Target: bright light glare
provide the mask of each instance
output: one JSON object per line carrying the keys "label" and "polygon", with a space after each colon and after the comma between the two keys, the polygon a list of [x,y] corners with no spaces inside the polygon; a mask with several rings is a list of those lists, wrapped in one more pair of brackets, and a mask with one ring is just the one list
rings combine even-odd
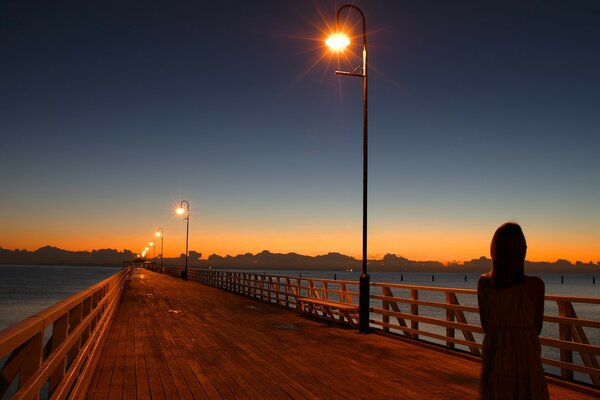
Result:
{"label": "bright light glare", "polygon": [[336,33],[329,36],[325,42],[328,47],[335,51],[341,51],[350,44],[350,40],[347,35],[340,33]]}
{"label": "bright light glare", "polygon": [[145,247],[145,252],[149,251],[149,248],[147,247]]}
{"label": "bright light glare", "polygon": [[183,215],[185,213],[185,209],[181,207],[180,207],[176,209],[176,214],[181,215]]}
{"label": "bright light glare", "polygon": [[150,241],[149,244],[150,247],[154,246],[154,242],[152,241]]}
{"label": "bright light glare", "polygon": [[158,230],[155,234],[156,237],[161,237],[161,232],[159,231]]}

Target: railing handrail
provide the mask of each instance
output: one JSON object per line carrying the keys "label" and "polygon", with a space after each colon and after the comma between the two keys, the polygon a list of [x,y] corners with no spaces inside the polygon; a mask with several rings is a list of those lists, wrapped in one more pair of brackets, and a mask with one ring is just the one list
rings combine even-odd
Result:
{"label": "railing handrail", "polygon": [[26,337],[22,342],[37,334],[40,330],[39,328],[47,326],[54,321],[56,316],[60,315],[69,310],[75,305],[78,304],[99,288],[106,285],[109,281],[114,280],[117,274],[121,273],[121,270],[111,276],[93,285],[30,316],[0,331],[0,355],[4,354],[16,347],[13,343],[15,341],[20,341],[20,338]]}
{"label": "railing handrail", "polygon": [[[76,394],[80,396],[90,378],[103,341],[107,335],[108,327],[117,306],[130,272],[130,268],[126,268],[99,282],[71,296],[0,332],[0,359],[8,356],[7,361],[1,366],[0,373],[4,378],[0,382],[0,398],[4,395],[13,383],[19,384],[13,398],[38,398],[41,390],[48,383],[49,398],[64,398]],[[52,329],[51,335],[46,335],[47,329]]]}

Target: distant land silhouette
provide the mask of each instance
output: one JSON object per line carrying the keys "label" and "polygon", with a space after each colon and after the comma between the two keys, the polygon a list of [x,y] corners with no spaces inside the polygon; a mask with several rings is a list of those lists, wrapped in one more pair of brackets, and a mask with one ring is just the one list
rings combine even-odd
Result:
{"label": "distant land silhouette", "polygon": [[[192,267],[201,267],[245,269],[292,270],[360,270],[361,260],[335,252],[316,256],[308,256],[295,253],[275,253],[265,250],[256,254],[249,253],[232,256],[210,255],[207,260],[201,260],[202,253],[189,251],[188,265]],[[46,246],[34,251],[22,250],[8,250],[0,247],[0,265],[118,265],[136,259],[136,254],[129,250],[102,249],[89,251],[69,251],[50,246]],[[491,262],[490,258],[482,257],[461,263],[456,262],[444,264],[437,261],[416,261],[392,254],[387,254],[381,259],[368,260],[369,271],[454,272],[483,272],[491,270]],[[600,273],[600,262],[585,263],[578,261],[574,264],[566,260],[559,260],[552,262],[534,262],[526,261],[526,272],[536,273],[540,272],[553,273]],[[163,261],[165,266],[183,266],[186,258],[182,253],[178,258],[165,258]]]}

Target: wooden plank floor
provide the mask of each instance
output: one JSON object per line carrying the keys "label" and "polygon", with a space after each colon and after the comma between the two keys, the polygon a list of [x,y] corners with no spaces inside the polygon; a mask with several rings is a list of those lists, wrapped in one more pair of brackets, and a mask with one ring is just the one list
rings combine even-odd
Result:
{"label": "wooden plank floor", "polygon": [[[377,334],[359,335],[353,330],[330,326],[282,309],[199,284],[152,272],[136,269],[133,274],[118,310],[86,398],[91,399],[431,399],[477,399],[480,365],[475,361]],[[552,399],[579,400],[598,398],[550,384]]]}

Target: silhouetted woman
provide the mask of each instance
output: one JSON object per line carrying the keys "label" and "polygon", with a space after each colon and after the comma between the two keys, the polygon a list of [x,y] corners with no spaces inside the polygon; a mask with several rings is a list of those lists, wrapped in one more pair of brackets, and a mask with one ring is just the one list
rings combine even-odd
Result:
{"label": "silhouetted woman", "polygon": [[496,230],[491,243],[492,270],[480,277],[478,284],[478,298],[481,324],[485,333],[483,345],[483,361],[480,391],[480,399],[549,399],[541,361],[541,349],[538,336],[542,329],[544,308],[544,282],[536,277],[529,277],[524,274],[524,264],[527,247],[524,235],[519,225],[515,223],[505,223]]}

